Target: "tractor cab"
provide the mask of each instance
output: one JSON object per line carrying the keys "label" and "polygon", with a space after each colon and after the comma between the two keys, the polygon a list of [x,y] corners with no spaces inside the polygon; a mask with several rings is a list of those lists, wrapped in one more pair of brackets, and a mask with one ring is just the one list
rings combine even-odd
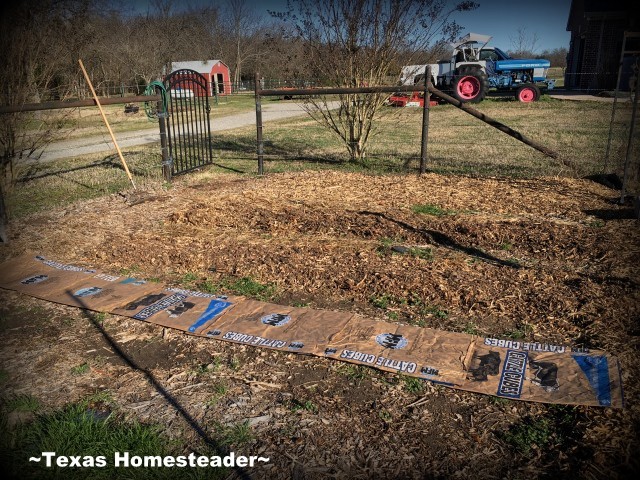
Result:
{"label": "tractor cab", "polygon": [[508,60],[512,58],[503,51],[498,48],[492,47],[487,47],[481,49],[479,56],[479,61],[493,61]]}
{"label": "tractor cab", "polygon": [[483,48],[488,44],[492,37],[491,36],[472,33],[469,33],[457,42],[452,44],[455,63],[476,62],[482,60],[481,56]]}

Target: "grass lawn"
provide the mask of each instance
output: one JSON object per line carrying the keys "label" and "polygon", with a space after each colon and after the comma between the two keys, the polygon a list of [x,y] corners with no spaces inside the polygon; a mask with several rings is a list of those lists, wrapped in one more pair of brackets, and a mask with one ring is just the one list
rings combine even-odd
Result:
{"label": "grass lawn", "polygon": [[[619,358],[628,405],[625,409],[539,404],[470,393],[367,367],[185,335],[151,323],[59,305],[0,289],[0,360],[0,459],[23,478],[238,478],[223,470],[113,470],[45,470],[27,460],[47,450],[72,455],[126,451],[142,455],[199,453],[210,456],[228,450],[269,456],[272,462],[254,478],[419,478],[495,478],[633,478],[638,420],[637,325],[639,300],[637,271],[638,231],[628,208],[610,202],[616,191],[580,178],[618,168],[624,156],[627,106],[622,105],[613,144],[609,145],[610,103],[562,101],[546,97],[534,104],[491,98],[476,108],[559,153],[553,160],[449,105],[431,109],[427,175],[417,176],[422,114],[419,109],[382,109],[365,161],[349,164],[344,147],[326,130],[305,116],[264,125],[266,176],[257,177],[255,125],[213,136],[214,163],[167,183],[162,177],[159,143],[125,149],[124,154],[139,190],[133,191],[116,155],[99,154],[25,166],[8,199],[10,241],[2,252],[7,259],[29,251],[108,272],[223,295],[233,294],[284,305],[351,312],[391,322],[475,335],[605,350]],[[212,107],[245,112],[253,108],[251,95]],[[613,155],[608,168],[604,159],[608,146]]]}
{"label": "grass lawn", "polygon": [[[566,176],[583,177],[604,172],[612,104],[589,101],[563,101],[544,96],[541,101],[531,104],[522,104],[510,98],[490,98],[475,106],[480,111],[559,153],[559,159],[552,159],[450,105],[439,105],[431,109],[430,119],[427,168],[431,173],[522,178],[545,176]],[[379,112],[363,163],[346,162],[346,151],[337,136],[307,116],[267,123],[264,128],[265,173],[323,169],[366,172],[371,174],[398,173],[416,173],[419,167],[422,109],[385,107]],[[45,164],[31,165],[21,171],[22,180],[8,197],[11,215],[20,216],[53,206],[121,191],[131,187],[116,155],[94,154]],[[255,175],[257,171],[255,126],[251,126],[213,135],[214,164],[200,173],[229,172]],[[138,185],[152,184],[165,187],[161,172],[160,144],[151,144],[122,150]],[[621,174],[627,139],[624,134],[630,106],[621,104],[618,109],[608,168]],[[254,107],[252,95],[237,95],[213,105],[212,117],[249,111]],[[89,113],[82,108],[75,123],[84,131],[97,131],[101,126],[97,110]],[[123,128],[157,125],[145,119],[126,117],[111,106],[111,115],[122,123],[113,125]]]}
{"label": "grass lawn", "polygon": [[[33,135],[51,128],[65,138],[79,138],[107,133],[101,114],[97,107],[82,107],[69,109],[41,111],[29,114],[26,118],[25,130]],[[104,105],[103,109],[112,129],[116,133],[158,128],[156,119],[149,119],[145,111],[145,103],[139,103],[140,110],[136,113],[125,113],[124,105]],[[252,94],[240,94],[236,95],[209,98],[212,119],[221,118],[255,109],[254,98]]]}

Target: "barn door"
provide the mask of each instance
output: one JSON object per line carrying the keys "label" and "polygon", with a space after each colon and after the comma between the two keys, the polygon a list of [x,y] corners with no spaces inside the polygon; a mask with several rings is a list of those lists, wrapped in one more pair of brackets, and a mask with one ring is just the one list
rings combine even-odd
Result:
{"label": "barn door", "polygon": [[171,73],[164,82],[167,93],[168,105],[167,133],[172,175],[177,175],[214,162],[213,161],[209,114],[210,113],[208,83],[204,76],[193,70],[183,69]]}

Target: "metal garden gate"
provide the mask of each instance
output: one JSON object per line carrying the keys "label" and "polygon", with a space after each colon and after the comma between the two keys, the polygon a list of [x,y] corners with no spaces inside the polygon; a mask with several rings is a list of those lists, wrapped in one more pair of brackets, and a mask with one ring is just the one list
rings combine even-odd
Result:
{"label": "metal garden gate", "polygon": [[178,175],[213,162],[209,112],[210,114],[208,83],[204,76],[193,70],[183,69],[171,73],[164,81],[167,103],[167,132],[169,152],[168,162],[170,166],[171,175]]}

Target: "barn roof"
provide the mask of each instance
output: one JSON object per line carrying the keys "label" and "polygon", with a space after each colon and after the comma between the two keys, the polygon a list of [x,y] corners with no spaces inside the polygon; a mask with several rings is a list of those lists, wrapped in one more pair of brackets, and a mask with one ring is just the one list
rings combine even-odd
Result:
{"label": "barn roof", "polygon": [[197,60],[199,61],[187,61],[173,62],[171,65],[171,72],[184,69],[188,69],[193,70],[199,73],[210,73],[211,69],[217,64],[220,63],[226,66],[221,60],[207,60],[203,61]]}

